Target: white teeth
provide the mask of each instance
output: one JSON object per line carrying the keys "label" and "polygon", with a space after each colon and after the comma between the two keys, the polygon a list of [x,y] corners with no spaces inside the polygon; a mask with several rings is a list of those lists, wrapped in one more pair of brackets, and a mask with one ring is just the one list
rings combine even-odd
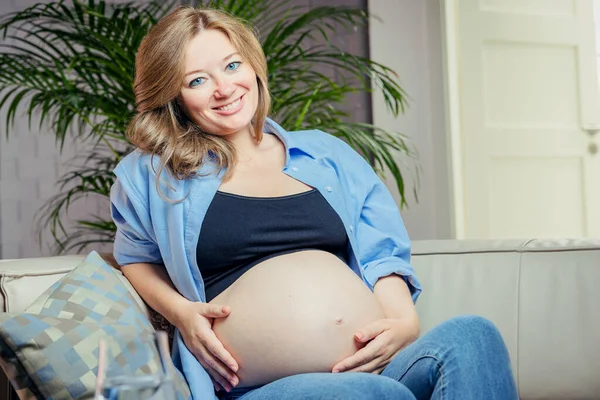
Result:
{"label": "white teeth", "polygon": [[234,102],[222,107],[219,107],[218,110],[227,111],[228,111],[238,106],[241,100],[241,98],[235,101]]}

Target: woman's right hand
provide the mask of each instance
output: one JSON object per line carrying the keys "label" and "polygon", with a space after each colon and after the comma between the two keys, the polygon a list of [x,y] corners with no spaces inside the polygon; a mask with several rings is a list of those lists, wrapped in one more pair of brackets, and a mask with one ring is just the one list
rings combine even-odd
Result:
{"label": "woman's right hand", "polygon": [[[191,302],[178,311],[178,322],[177,326],[187,347],[209,374],[215,384],[215,382],[228,392],[239,383],[239,379],[235,373],[239,367],[236,361],[224,347],[212,330],[212,324],[215,318],[226,318],[231,311],[228,306],[198,302]],[[215,389],[220,389],[215,385]]]}

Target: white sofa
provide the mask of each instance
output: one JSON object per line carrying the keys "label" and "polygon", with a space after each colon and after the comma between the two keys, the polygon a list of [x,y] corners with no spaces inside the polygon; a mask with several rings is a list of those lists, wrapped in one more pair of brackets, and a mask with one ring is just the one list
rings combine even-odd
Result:
{"label": "white sofa", "polygon": [[[417,303],[423,333],[441,321],[460,314],[477,314],[492,320],[500,330],[508,347],[521,399],[600,399],[600,289],[600,239],[572,240],[530,240],[471,241],[414,241],[413,246],[413,264],[425,289]],[[24,310],[36,297],[81,261],[84,256],[65,256],[60,257],[13,260],[0,260],[0,312],[18,312]],[[9,385],[4,377],[0,377],[0,399],[9,398]]]}

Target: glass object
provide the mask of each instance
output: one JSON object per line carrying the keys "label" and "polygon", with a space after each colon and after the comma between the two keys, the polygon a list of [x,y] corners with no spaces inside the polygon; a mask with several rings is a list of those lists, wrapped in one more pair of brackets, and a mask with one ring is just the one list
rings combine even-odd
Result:
{"label": "glass object", "polygon": [[136,336],[122,336],[118,335],[100,339],[99,344],[98,375],[96,383],[95,400],[172,400],[176,398],[175,390],[173,385],[174,369],[169,352],[168,338],[166,332],[157,332],[153,333],[146,333]]}

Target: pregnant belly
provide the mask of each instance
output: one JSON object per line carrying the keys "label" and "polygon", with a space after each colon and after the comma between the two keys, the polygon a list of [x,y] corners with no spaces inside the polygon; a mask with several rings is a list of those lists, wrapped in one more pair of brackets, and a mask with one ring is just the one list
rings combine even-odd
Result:
{"label": "pregnant belly", "polygon": [[384,318],[382,310],[373,294],[356,274],[337,257],[327,252],[311,250],[277,256],[254,266],[223,292],[213,299],[211,303],[231,306],[231,313],[227,318],[215,320],[213,327],[215,334],[239,364],[240,387],[264,384],[289,375],[310,372],[329,372],[336,363],[353,354],[361,347],[353,338],[357,330],[378,319]]}

